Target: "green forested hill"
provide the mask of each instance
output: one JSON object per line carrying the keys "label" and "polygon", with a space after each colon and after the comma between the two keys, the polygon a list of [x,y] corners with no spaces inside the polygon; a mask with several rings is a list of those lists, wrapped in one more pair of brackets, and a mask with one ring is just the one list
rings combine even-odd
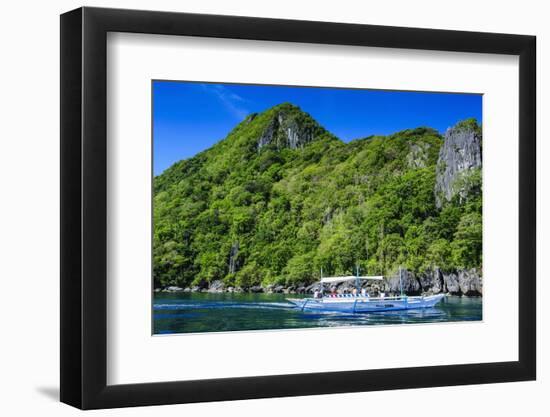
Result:
{"label": "green forested hill", "polygon": [[[308,283],[318,278],[322,267],[325,275],[350,273],[358,263],[363,273],[387,274],[402,266],[418,272],[435,267],[447,270],[481,267],[481,168],[474,165],[462,173],[453,168],[455,149],[443,146],[449,135],[459,132],[462,141],[464,131],[481,136],[479,125],[472,120],[461,123],[443,137],[435,130],[423,127],[404,131],[388,136],[376,136],[355,140],[346,144],[328,132],[307,114],[291,104],[282,104],[260,114],[250,116],[236,127],[226,138],[192,158],[178,162],[154,179],[154,274],[155,288],[170,285],[187,286],[221,279],[227,284],[246,288],[254,285]],[[451,198],[445,200],[442,187],[446,187]],[[439,181],[437,195],[436,184],[438,175],[446,181]],[[436,204],[436,194],[443,203]]]}

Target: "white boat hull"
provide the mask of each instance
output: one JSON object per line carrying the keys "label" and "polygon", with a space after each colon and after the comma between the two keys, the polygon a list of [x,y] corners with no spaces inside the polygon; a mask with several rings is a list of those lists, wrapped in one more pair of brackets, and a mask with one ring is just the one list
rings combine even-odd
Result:
{"label": "white boat hull", "polygon": [[295,299],[286,299],[298,309],[311,311],[343,312],[350,313],[364,313],[388,311],[395,311],[413,309],[429,308],[433,307],[445,297],[442,293],[437,295],[412,297],[390,297],[384,298],[354,297],[324,297],[320,299],[311,298]]}

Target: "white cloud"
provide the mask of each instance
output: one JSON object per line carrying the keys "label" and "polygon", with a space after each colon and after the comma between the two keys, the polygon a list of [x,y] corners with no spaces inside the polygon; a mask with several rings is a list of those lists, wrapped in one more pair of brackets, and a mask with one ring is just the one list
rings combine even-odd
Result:
{"label": "white cloud", "polygon": [[226,109],[230,113],[239,120],[243,119],[251,112],[245,108],[244,103],[246,103],[245,99],[235,93],[232,92],[227,88],[221,85],[215,84],[201,84],[201,87],[206,91],[216,96]]}

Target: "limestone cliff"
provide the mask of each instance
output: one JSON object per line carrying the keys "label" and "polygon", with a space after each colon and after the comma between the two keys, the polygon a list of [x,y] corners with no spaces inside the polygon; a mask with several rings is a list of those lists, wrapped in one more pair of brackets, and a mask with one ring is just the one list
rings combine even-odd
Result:
{"label": "limestone cliff", "polygon": [[258,151],[267,146],[273,147],[277,149],[281,149],[287,147],[291,149],[296,149],[301,148],[313,140],[315,136],[324,131],[316,122],[307,115],[300,111],[297,107],[287,104],[282,104],[272,118],[270,122],[259,138],[257,144]]}
{"label": "limestone cliff", "polygon": [[444,138],[444,143],[440,150],[436,171],[435,197],[437,207],[440,208],[445,202],[449,201],[456,195],[461,196],[468,192],[468,178],[481,168],[482,162],[482,136],[481,129],[473,118],[459,123],[446,131]]}

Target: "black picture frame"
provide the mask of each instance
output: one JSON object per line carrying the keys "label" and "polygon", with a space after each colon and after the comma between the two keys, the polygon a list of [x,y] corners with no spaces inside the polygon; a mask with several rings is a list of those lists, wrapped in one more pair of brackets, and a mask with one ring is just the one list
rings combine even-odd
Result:
{"label": "black picture frame", "polygon": [[[536,195],[536,38],[531,36],[364,25],[162,12],[93,8],[84,7],[61,15],[61,362],[61,401],[82,409],[90,409],[305,395],[534,380],[536,376]],[[107,179],[106,42],[108,32],[121,32],[312,43],[515,55],[519,57],[519,294],[519,361],[506,362],[282,375],[107,386],[107,276],[106,272],[107,244]]]}

